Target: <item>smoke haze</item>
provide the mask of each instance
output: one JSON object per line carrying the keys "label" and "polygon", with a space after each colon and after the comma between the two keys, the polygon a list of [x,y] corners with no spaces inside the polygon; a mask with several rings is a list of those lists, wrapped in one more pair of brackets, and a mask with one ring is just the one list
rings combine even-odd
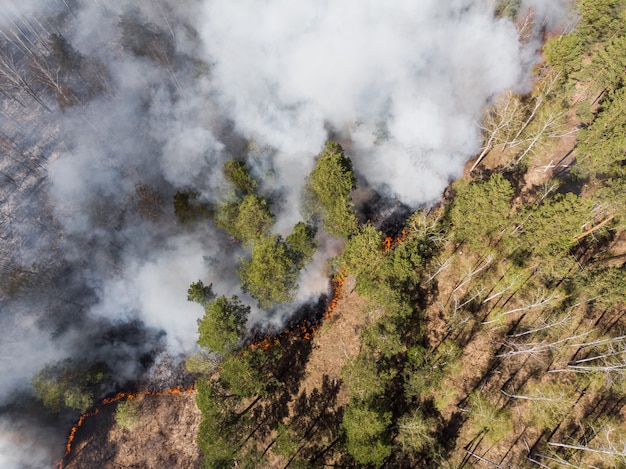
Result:
{"label": "smoke haze", "polygon": [[[0,299],[0,400],[5,418],[0,423],[0,467],[41,467],[63,454],[63,433],[74,413],[57,418],[60,431],[47,431],[51,422],[15,416],[16,404],[34,406],[30,380],[46,363],[74,356],[104,361],[113,372],[112,388],[147,379],[158,355],[174,356],[194,351],[200,307],[185,300],[188,285],[200,278],[218,294],[236,294],[253,307],[256,303],[239,289],[236,268],[243,251],[210,222],[190,226],[177,223],[171,206],[175,191],[196,190],[203,202],[216,203],[229,191],[220,166],[232,156],[246,158],[264,193],[272,196],[278,220],[275,229],[284,235],[299,218],[300,190],[329,134],[337,137],[345,147],[361,180],[375,191],[414,207],[435,201],[481,146],[478,124],[484,104],[506,89],[528,87],[529,69],[537,59],[536,46],[520,44],[514,23],[494,17],[492,1],[480,0],[372,2],[359,0],[287,2],[283,0],[155,0],[151,2],[110,1],[4,0],[0,2],[0,207],[1,294]],[[341,248],[333,239],[320,238],[323,248],[302,276],[298,302],[314,299],[328,288],[325,260]],[[552,22],[565,11],[565,2],[526,1]],[[290,307],[271,312],[254,310],[253,321],[281,321]],[[50,35],[61,35],[71,47],[64,57],[54,57]],[[37,453],[28,449],[36,441]]]}

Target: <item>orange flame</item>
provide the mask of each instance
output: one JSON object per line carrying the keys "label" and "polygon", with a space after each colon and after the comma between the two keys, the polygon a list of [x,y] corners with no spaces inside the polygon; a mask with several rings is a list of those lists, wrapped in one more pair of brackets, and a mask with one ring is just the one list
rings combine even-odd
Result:
{"label": "orange flame", "polygon": [[145,390],[134,393],[126,392],[120,392],[112,397],[103,399],[94,409],[81,415],[76,423],[71,429],[68,436],[65,453],[63,457],[58,463],[57,468],[62,469],[63,467],[63,460],[67,458],[70,454],[72,449],[72,445],[76,435],[77,430],[82,426],[86,418],[96,415],[99,413],[102,407],[119,401],[124,399],[128,400],[136,398],[140,396],[151,395],[157,396],[178,394],[195,392],[196,388],[195,382],[192,386],[186,388],[179,386],[159,391],[155,391]]}
{"label": "orange flame", "polygon": [[407,230],[403,229],[400,234],[400,235],[394,238],[395,237],[386,237],[383,241],[383,247],[385,251],[389,251],[394,247],[403,243],[405,238],[407,234]]}
{"label": "orange flame", "polygon": [[[291,329],[285,329],[280,333],[276,335],[266,337],[258,341],[249,344],[247,349],[252,350],[260,349],[265,350],[272,349],[280,344],[281,340],[287,337],[292,337],[303,340],[311,340],[318,328],[318,324],[312,324],[305,322]],[[323,316],[324,319],[328,319],[333,312],[337,305],[339,300],[342,288],[347,272],[344,270],[335,276],[334,281],[333,297],[329,303]]]}
{"label": "orange flame", "polygon": [[[159,391],[155,391],[145,390],[134,393],[128,392],[120,392],[113,396],[102,400],[92,411],[82,414],[76,424],[71,428],[66,445],[66,451],[63,457],[59,462],[57,468],[63,469],[63,461],[71,454],[72,446],[77,431],[83,424],[86,418],[93,416],[99,413],[102,407],[119,401],[124,399],[128,400],[147,395],[159,396],[194,392],[196,388],[195,382],[193,386],[186,388],[179,386]],[[253,350],[257,349],[268,350],[280,345],[280,339],[289,336],[298,338],[304,340],[311,340],[319,327],[313,324],[304,323],[292,330],[286,329],[277,336],[268,336],[257,342],[252,343],[248,345],[248,349]],[[335,276],[334,281],[333,297],[327,307],[323,317],[327,320],[334,311],[339,301],[344,282],[347,275],[347,271],[343,270]],[[402,238],[397,238],[395,242],[400,243]],[[403,230],[403,235],[406,234]]]}

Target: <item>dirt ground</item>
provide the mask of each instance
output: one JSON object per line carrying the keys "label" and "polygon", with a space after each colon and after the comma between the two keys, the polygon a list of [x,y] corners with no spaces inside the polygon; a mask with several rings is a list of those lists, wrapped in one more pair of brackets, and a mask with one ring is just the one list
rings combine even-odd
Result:
{"label": "dirt ground", "polygon": [[[366,324],[375,318],[376,312],[361,314],[366,302],[353,292],[354,284],[354,277],[349,277],[344,284],[341,293],[340,299],[334,312],[323,324],[318,332],[313,338],[313,350],[307,363],[304,378],[299,389],[310,394],[315,388],[321,389],[324,374],[334,380],[339,380],[341,371],[347,359],[355,358],[358,353],[360,332]],[[347,395],[346,390],[342,388],[337,401],[340,406],[347,402]]]}
{"label": "dirt ground", "polygon": [[[87,469],[96,468],[111,469],[134,468],[140,469],[199,468],[201,464],[201,455],[195,443],[201,416],[195,404],[196,392],[182,394],[155,396],[148,395],[137,398],[141,416],[136,426],[131,430],[120,428],[115,421],[116,404],[104,406],[98,414],[87,418],[77,432],[70,456],[64,462],[63,469]],[[326,319],[312,339],[312,350],[307,362],[299,388],[299,393],[311,394],[315,389],[321,390],[325,379],[339,382],[341,370],[346,360],[358,354],[360,332],[368,322],[375,320],[376,311],[363,314],[364,300],[353,292],[354,278],[348,278],[343,285],[340,298],[330,318]],[[347,403],[347,391],[341,387],[335,403],[336,408]]]}
{"label": "dirt ground", "polygon": [[132,430],[120,428],[115,422],[116,403],[106,406],[95,416],[88,418],[78,432],[70,455],[64,465],[64,469],[90,469],[95,468],[110,469],[135,468],[140,469],[199,468],[201,464],[201,455],[195,443],[196,436],[201,416],[195,404],[195,392],[185,394],[158,396],[142,396],[137,399],[141,415],[136,425]]}

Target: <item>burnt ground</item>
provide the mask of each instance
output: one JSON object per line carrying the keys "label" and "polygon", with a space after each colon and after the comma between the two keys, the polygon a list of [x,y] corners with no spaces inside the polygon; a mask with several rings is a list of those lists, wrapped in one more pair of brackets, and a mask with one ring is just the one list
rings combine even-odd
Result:
{"label": "burnt ground", "polygon": [[118,404],[105,405],[97,415],[87,418],[77,433],[71,454],[63,465],[64,469],[78,469],[97,468],[110,469],[133,468],[141,469],[158,468],[187,468],[192,469],[201,467],[201,455],[195,441],[200,418],[200,413],[195,404],[195,392],[182,394],[158,396],[143,396],[136,398],[141,415],[133,429],[124,429],[115,424],[115,413]]}
{"label": "burnt ground", "polygon": [[[141,415],[135,427],[131,430],[121,428],[115,421],[116,404],[103,406],[98,414],[87,418],[77,432],[70,456],[65,460],[64,469],[86,469],[96,468],[110,469],[133,468],[149,469],[186,468],[192,469],[201,467],[201,455],[195,443],[201,416],[195,404],[195,392],[181,394],[154,396],[149,395],[136,398]],[[363,315],[364,300],[353,292],[354,278],[347,278],[343,286],[340,298],[331,316],[320,325],[310,344],[311,351],[307,358],[299,383],[295,384],[287,412],[293,416],[302,413],[299,404],[303,399],[310,405],[317,396],[329,396],[328,386],[333,388],[333,398],[327,410],[332,413],[347,403],[347,393],[342,384],[340,374],[346,360],[358,355],[360,331],[377,316],[377,311]],[[269,464],[286,464],[281,457],[275,457]]]}

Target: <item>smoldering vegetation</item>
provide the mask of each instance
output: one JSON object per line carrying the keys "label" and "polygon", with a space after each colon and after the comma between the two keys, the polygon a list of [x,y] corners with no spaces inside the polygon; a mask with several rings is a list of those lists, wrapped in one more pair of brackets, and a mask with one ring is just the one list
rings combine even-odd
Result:
{"label": "smoldering vegetation", "polygon": [[[167,0],[149,2],[65,0],[30,0],[0,4],[0,365],[3,376],[0,391],[3,415],[0,464],[4,467],[34,467],[61,455],[63,434],[72,412],[53,417],[37,410],[30,381],[46,364],[71,359],[104,364],[109,374],[95,398],[141,381],[165,386],[178,375],[154,379],[165,360],[194,350],[201,307],[186,301],[186,288],[199,278],[220,294],[236,294],[253,307],[255,302],[240,290],[236,270],[242,249],[209,221],[181,224],[175,218],[171,199],[179,191],[194,191],[203,204],[217,204],[229,190],[220,168],[231,156],[244,160],[272,202],[279,233],[299,219],[300,189],[326,139],[332,134],[346,147],[364,188],[369,187],[360,206],[362,217],[383,224],[383,212],[402,217],[412,207],[434,201],[481,145],[476,121],[485,102],[506,88],[527,86],[528,69],[536,58],[533,47],[520,44],[514,24],[494,15],[490,1],[474,0],[416,3],[401,0],[385,7],[353,1],[323,5],[308,1],[296,10],[280,2]],[[328,289],[324,261],[341,247],[321,233],[320,251],[301,279],[298,303],[314,302]],[[254,311],[253,322],[282,322],[295,308],[283,305],[275,311]],[[37,441],[38,454],[26,450]]]}

